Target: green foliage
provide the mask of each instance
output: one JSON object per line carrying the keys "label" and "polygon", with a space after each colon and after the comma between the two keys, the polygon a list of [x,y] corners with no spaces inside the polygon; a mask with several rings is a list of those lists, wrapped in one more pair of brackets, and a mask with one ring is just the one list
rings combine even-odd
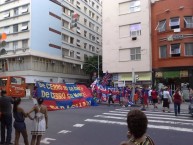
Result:
{"label": "green foliage", "polygon": [[[92,77],[94,72],[98,73],[98,55],[94,55],[96,56],[89,57],[86,59],[83,65],[83,71],[87,74],[91,76],[89,77]],[[103,74],[102,69],[102,56],[99,56],[99,75],[101,76]]]}

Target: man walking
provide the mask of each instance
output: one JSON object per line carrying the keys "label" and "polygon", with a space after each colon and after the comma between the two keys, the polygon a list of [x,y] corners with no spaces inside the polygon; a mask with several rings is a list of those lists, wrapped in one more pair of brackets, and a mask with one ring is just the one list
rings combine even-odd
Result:
{"label": "man walking", "polygon": [[[11,97],[7,97],[6,95],[6,91],[4,90],[1,91],[0,104],[0,112],[2,113],[1,118],[1,140],[0,144],[6,145],[13,144],[12,142],[11,144],[11,140],[12,126],[12,108],[11,104],[13,104],[13,99]],[[5,139],[5,136],[5,127],[7,130],[7,135]]]}

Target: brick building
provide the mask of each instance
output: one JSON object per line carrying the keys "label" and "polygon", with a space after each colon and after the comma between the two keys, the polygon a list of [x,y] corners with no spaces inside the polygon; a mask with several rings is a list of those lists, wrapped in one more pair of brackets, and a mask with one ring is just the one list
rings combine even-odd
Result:
{"label": "brick building", "polygon": [[193,88],[193,0],[161,0],[155,2],[151,4],[152,12],[151,10],[152,18],[152,60],[152,71],[153,73],[152,77],[153,81],[153,85],[157,85],[160,83],[170,86],[173,91],[179,86],[183,87],[189,84]]}

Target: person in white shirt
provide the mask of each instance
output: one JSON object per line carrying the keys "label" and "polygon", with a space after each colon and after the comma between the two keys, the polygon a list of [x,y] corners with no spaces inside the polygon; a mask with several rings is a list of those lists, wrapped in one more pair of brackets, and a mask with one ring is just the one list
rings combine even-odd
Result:
{"label": "person in white shirt", "polygon": [[150,106],[152,103],[152,95],[151,94],[152,90],[151,87],[149,91],[148,92],[148,97]]}
{"label": "person in white shirt", "polygon": [[168,87],[166,86],[164,87],[163,96],[163,112],[165,112],[165,108],[169,109],[168,110],[168,112],[170,112],[169,107],[170,103],[172,103],[172,99],[168,90]]}

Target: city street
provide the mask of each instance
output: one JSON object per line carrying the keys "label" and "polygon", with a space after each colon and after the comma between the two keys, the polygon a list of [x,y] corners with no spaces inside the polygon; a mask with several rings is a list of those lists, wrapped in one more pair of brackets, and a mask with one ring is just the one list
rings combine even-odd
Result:
{"label": "city street", "polygon": [[[129,109],[134,109],[130,107],[124,108],[118,105],[108,107],[106,104],[102,104],[102,105],[80,109],[71,109],[60,111],[49,111],[49,126],[47,131],[41,142],[42,145],[46,144],[55,145],[100,145],[119,145],[122,140],[126,140],[126,134],[127,130],[126,121],[126,115]],[[145,112],[148,117],[149,124],[148,125],[148,133],[155,141],[157,145],[184,145],[182,144],[190,145],[192,144],[193,122],[193,118],[187,113],[187,109],[188,103],[182,104],[182,111],[180,116],[175,117],[172,109],[174,104],[171,105],[171,113],[162,113],[160,104],[158,110],[153,110],[152,104]],[[28,112],[33,105],[32,100],[23,100],[22,105]],[[28,129],[29,139],[31,138],[30,131],[30,127],[32,123],[29,119],[26,119]],[[20,139],[21,145],[23,145],[21,137]]]}

